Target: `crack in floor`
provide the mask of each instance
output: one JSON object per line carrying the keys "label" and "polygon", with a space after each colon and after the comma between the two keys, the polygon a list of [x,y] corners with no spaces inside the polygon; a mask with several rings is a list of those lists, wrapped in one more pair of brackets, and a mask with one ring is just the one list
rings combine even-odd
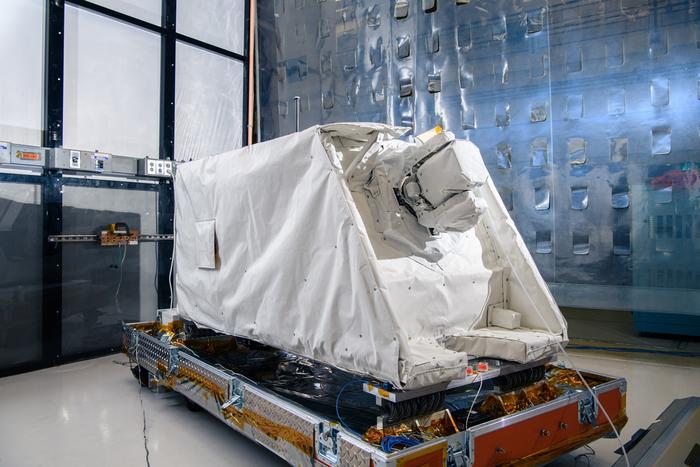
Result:
{"label": "crack in floor", "polygon": [[[145,454],[146,466],[151,467],[150,460],[150,454],[148,446],[147,425],[146,414],[142,396],[143,387],[140,383],[139,392],[139,397],[143,420],[143,434]],[[139,382],[141,382],[140,367],[139,368]]]}

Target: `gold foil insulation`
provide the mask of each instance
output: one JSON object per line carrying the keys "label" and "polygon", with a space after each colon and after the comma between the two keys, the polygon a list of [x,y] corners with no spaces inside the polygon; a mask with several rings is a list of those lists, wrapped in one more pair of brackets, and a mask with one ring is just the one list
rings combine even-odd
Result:
{"label": "gold foil insulation", "polygon": [[[309,457],[313,456],[314,446],[313,437],[302,433],[296,429],[281,423],[274,422],[265,416],[246,407],[239,411],[235,406],[230,406],[225,409],[219,409],[223,418],[243,431],[247,424],[272,440],[283,440],[298,449]],[[136,329],[155,337],[167,335],[171,345],[185,347],[197,353],[214,353],[235,350],[237,346],[235,338],[228,336],[214,336],[210,338],[187,340],[182,340],[184,327],[182,321],[175,321],[165,326],[155,322],[149,323],[142,323],[132,326]],[[177,369],[176,374],[169,375],[159,383],[171,389],[184,380],[199,387],[205,400],[213,396],[219,407],[226,401],[227,395],[220,385],[203,375],[180,364]],[[159,363],[158,369],[164,376],[169,370]]]}
{"label": "gold foil insulation", "polygon": [[458,429],[448,409],[444,409],[427,416],[417,418],[409,422],[405,422],[381,429],[374,427],[370,427],[363,436],[363,439],[373,444],[379,445],[385,436],[399,436],[404,435],[427,441],[440,437],[447,436],[456,433]]}
{"label": "gold foil insulation", "polygon": [[[577,373],[573,370],[547,365],[547,377],[544,380],[505,394],[489,394],[477,408],[478,413],[494,418],[508,415],[554,400],[568,390],[586,388]],[[590,377],[586,381],[591,387],[596,386],[604,381]]]}

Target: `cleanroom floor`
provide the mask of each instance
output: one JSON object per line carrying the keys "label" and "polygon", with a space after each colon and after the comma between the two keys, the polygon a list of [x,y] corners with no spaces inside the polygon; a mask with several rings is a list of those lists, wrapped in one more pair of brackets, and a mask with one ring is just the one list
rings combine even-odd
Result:
{"label": "cleanroom floor", "polygon": [[[165,397],[141,390],[126,365],[126,356],[119,354],[0,379],[0,467],[46,466],[56,467],[165,466],[252,466],[285,465],[283,461],[265,449],[230,429],[205,412],[190,412],[179,397]],[[625,442],[639,428],[648,426],[673,399],[700,394],[700,368],[695,361],[684,359],[669,363],[596,353],[570,352],[575,363],[580,368],[628,378],[627,398],[629,422],[621,434]],[[618,458],[613,452],[618,446],[616,440],[599,440],[591,445],[597,454],[589,457],[590,466],[608,466]],[[572,454],[566,455],[551,464],[559,466],[587,465],[574,456],[588,451],[581,449]]]}

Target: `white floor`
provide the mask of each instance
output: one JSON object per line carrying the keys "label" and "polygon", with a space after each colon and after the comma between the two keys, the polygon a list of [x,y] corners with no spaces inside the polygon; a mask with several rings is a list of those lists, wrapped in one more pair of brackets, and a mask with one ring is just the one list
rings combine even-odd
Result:
{"label": "white floor", "polygon": [[[627,398],[627,413],[629,420],[621,434],[624,442],[629,441],[630,437],[640,428],[647,428],[674,399],[700,395],[700,366],[675,365],[646,361],[625,359],[614,355],[610,357],[571,351],[570,354],[575,365],[579,368],[626,378],[628,387]],[[591,444],[597,455],[589,457],[590,466],[609,466],[620,457],[613,452],[620,447],[617,439],[601,439]],[[568,456],[564,456],[551,464],[558,466],[589,465],[579,460],[578,465],[573,461],[576,454],[587,452],[581,449]]]}
{"label": "white floor", "polygon": [[[124,355],[116,355],[21,375],[0,379],[0,467],[17,467],[33,466],[72,467],[147,466],[146,453],[151,467],[205,466],[212,467],[285,465],[282,460],[222,424],[204,412],[190,412],[178,397],[160,398],[147,391],[140,391],[128,368],[115,362],[126,362]],[[630,420],[622,435],[626,441],[637,428],[648,426],[673,399],[700,394],[700,368],[626,360],[578,353],[574,355],[575,363],[582,368],[626,377],[628,381],[628,414]],[[612,451],[617,448],[616,440],[600,440],[592,445],[597,454],[589,459],[591,465],[610,465],[617,457]],[[566,455],[552,464],[557,466],[576,465],[573,455]]]}

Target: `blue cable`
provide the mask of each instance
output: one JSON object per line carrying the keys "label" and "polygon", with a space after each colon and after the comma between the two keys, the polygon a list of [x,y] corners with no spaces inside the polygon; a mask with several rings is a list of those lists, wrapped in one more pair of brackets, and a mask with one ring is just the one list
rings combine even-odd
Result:
{"label": "blue cable", "polygon": [[339,405],[341,396],[346,387],[353,383],[365,383],[361,380],[350,380],[343,385],[338,393],[335,406],[336,414],[338,421],[343,428],[352,434],[359,438],[363,438],[360,434],[353,430],[345,423],[340,415]]}
{"label": "blue cable", "polygon": [[[411,447],[422,443],[418,440],[404,435],[398,436],[384,436],[382,439],[380,444],[383,451],[389,453],[397,446]],[[354,383],[365,383],[361,380],[349,380],[341,388],[336,398],[335,408],[338,421],[344,429],[359,438],[363,437],[354,430],[349,427],[343,420],[340,414],[340,399],[342,394],[348,386]]]}
{"label": "blue cable", "polygon": [[381,443],[381,447],[383,451],[388,453],[392,452],[395,447],[402,445],[405,447],[411,447],[420,444],[420,440],[403,435],[398,436],[386,436],[382,438]]}

